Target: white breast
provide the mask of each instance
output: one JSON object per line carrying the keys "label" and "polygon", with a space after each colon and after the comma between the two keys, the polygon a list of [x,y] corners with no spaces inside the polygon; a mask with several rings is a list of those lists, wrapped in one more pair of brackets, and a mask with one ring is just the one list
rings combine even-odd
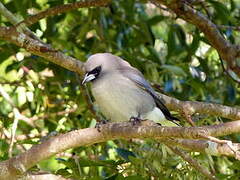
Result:
{"label": "white breast", "polygon": [[135,83],[128,79],[123,76],[116,73],[112,73],[110,77],[108,74],[108,78],[103,78],[98,80],[93,83],[92,88],[92,92],[94,97],[102,112],[109,120],[117,122],[125,121],[129,121],[130,117],[137,117],[139,114],[141,118],[147,113],[153,110],[155,103],[151,95],[150,95],[145,91],[138,87]]}

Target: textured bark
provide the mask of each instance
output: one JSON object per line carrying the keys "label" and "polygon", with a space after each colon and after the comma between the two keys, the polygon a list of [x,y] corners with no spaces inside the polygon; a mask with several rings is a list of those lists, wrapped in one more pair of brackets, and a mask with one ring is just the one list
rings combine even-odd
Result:
{"label": "textured bark", "polygon": [[42,144],[36,145],[27,151],[15,157],[0,163],[0,179],[13,179],[17,177],[21,176],[30,168],[42,160],[46,159],[58,153],[68,149],[77,147],[90,145],[101,142],[104,142],[108,140],[137,138],[141,139],[150,138],[155,139],[170,138],[201,139],[207,136],[222,136],[234,133],[240,133],[240,121],[235,121],[227,123],[212,126],[194,127],[164,127],[153,125],[147,125],[145,124],[137,126],[132,126],[132,124],[127,122],[125,123],[111,123],[101,126],[101,130],[100,132],[95,128],[89,128],[78,130],[72,131],[68,133],[59,135],[43,142]]}

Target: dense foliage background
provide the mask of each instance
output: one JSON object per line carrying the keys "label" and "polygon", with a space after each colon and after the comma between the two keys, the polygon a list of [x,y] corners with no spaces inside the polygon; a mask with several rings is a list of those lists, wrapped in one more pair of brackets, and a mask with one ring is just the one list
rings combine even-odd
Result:
{"label": "dense foliage background", "polygon": [[[84,8],[44,19],[31,26],[31,30],[40,38],[57,49],[82,61],[86,61],[87,57],[98,52],[109,52],[122,57],[140,70],[148,80],[161,86],[165,93],[181,100],[193,100],[218,103],[231,106],[238,106],[240,102],[238,84],[232,78],[225,74],[217,52],[210,45],[198,28],[178,18],[170,10],[162,9],[144,1],[125,0],[115,0],[107,8]],[[33,145],[45,140],[47,134],[53,135],[59,132],[63,133],[75,129],[93,127],[96,122],[88,108],[79,86],[80,79],[76,74],[49,62],[40,57],[33,55],[14,45],[0,40],[0,86],[12,98],[13,104],[0,96],[0,124],[1,128],[0,151],[0,160],[9,159],[10,135],[13,119],[17,117],[13,110],[16,106],[20,112],[31,120],[30,124],[23,121],[19,121],[16,134],[16,141],[13,147],[13,155],[19,154]],[[170,179],[204,179],[201,175],[188,164],[163,145],[151,140],[142,141],[138,140],[127,141],[123,140],[117,140],[86,147],[75,148],[44,161],[35,166],[31,171],[46,171],[61,175],[68,178],[79,179],[121,179],[126,176],[130,179]],[[230,0],[218,1],[208,0],[204,2],[206,9],[200,4],[194,4],[194,8],[200,11],[215,23],[219,25],[227,25],[228,27],[220,28],[222,34],[233,43],[240,43],[239,31],[232,29],[231,26],[239,26],[240,0]],[[240,163],[232,158],[208,156],[207,154],[191,153],[191,155],[212,172],[215,172],[220,179],[238,179],[240,175],[239,171]],[[25,18],[32,14],[61,4],[74,2],[76,0],[2,0],[3,4],[20,19]],[[196,114],[193,118],[197,125],[212,124],[219,122],[227,122],[223,118],[204,116]],[[0,26],[10,25],[9,21],[0,15]],[[240,142],[240,136],[236,134],[225,138]]]}

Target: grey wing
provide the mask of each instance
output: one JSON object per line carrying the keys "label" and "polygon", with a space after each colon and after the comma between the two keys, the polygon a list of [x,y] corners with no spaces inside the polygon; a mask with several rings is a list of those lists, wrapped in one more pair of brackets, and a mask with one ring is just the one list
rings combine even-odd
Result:
{"label": "grey wing", "polygon": [[173,116],[172,116],[168,109],[167,108],[162,102],[159,98],[157,94],[156,94],[154,90],[148,82],[146,81],[141,72],[134,68],[130,67],[123,67],[125,68],[119,71],[126,77],[135,83],[141,88],[143,89],[150,94],[153,98],[157,106],[162,112],[166,118],[167,119],[171,121],[175,121],[174,120],[178,121],[180,120]]}

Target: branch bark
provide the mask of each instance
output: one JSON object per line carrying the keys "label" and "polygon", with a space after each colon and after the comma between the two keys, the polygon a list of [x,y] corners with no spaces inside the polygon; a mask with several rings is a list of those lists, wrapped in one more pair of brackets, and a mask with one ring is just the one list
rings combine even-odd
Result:
{"label": "branch bark", "polygon": [[83,8],[96,7],[100,7],[105,6],[112,0],[87,0],[83,1],[77,2],[61,5],[51,8],[50,8],[46,10],[31,16],[20,22],[15,26],[18,26],[24,24],[24,25],[29,26],[37,22],[41,19],[51,16],[55,15],[69,11],[73,10],[74,9]]}
{"label": "branch bark", "polygon": [[188,112],[189,115],[192,115],[196,113],[202,114],[206,114],[214,116],[222,117],[227,118],[233,120],[240,120],[240,108],[231,107],[218,104],[202,102],[194,101],[181,101],[175,98],[167,96],[163,94],[158,94],[167,107],[170,109],[178,111],[183,111],[183,109]]}
{"label": "branch bark", "polygon": [[[206,153],[210,155],[219,156],[226,156],[235,157],[236,154],[232,150],[227,144],[221,144],[207,140],[202,140],[184,139],[177,139],[169,138],[167,139],[160,139],[160,141],[171,145],[177,146],[189,151],[194,152],[199,152]],[[235,151],[240,151],[240,144],[238,143],[233,143],[233,147]]]}
{"label": "branch bark", "polygon": [[205,16],[205,15],[189,6],[186,1],[182,0],[170,0],[172,1],[164,0],[150,0],[153,4],[160,5],[164,5],[170,9],[180,17],[186,21],[194,25],[202,31],[211,45],[216,49],[223,60],[225,60],[228,65],[229,68],[233,71],[240,76],[240,68],[237,63],[236,60],[240,55],[240,46],[232,44],[222,36],[217,26]]}
{"label": "branch bark", "polygon": [[95,128],[89,128],[78,130],[72,131],[68,133],[57,136],[45,141],[41,144],[33,146],[32,148],[25,152],[17,156],[6,161],[0,162],[0,179],[10,179],[14,180],[14,178],[21,176],[30,168],[40,161],[48,158],[54,155],[67,149],[82,146],[86,146],[101,142],[104,142],[108,140],[120,139],[141,138],[139,139],[151,138],[155,139],[164,138],[177,138],[198,139],[204,136],[221,136],[240,132],[240,121],[236,121],[212,126],[194,127],[172,127],[150,126],[143,125],[135,126],[128,122],[122,123],[111,123],[101,126],[101,133]]}
{"label": "branch bark", "polygon": [[48,45],[38,40],[33,39],[25,34],[21,32],[19,32],[13,27],[0,27],[0,38],[10,42],[17,45],[18,46],[24,48],[28,51],[34,54],[42,57],[48,60],[49,61],[61,66],[71,71],[77,72],[78,74],[82,75],[84,72],[84,66],[82,62],[72,57],[66,55],[59,51],[55,50]]}

